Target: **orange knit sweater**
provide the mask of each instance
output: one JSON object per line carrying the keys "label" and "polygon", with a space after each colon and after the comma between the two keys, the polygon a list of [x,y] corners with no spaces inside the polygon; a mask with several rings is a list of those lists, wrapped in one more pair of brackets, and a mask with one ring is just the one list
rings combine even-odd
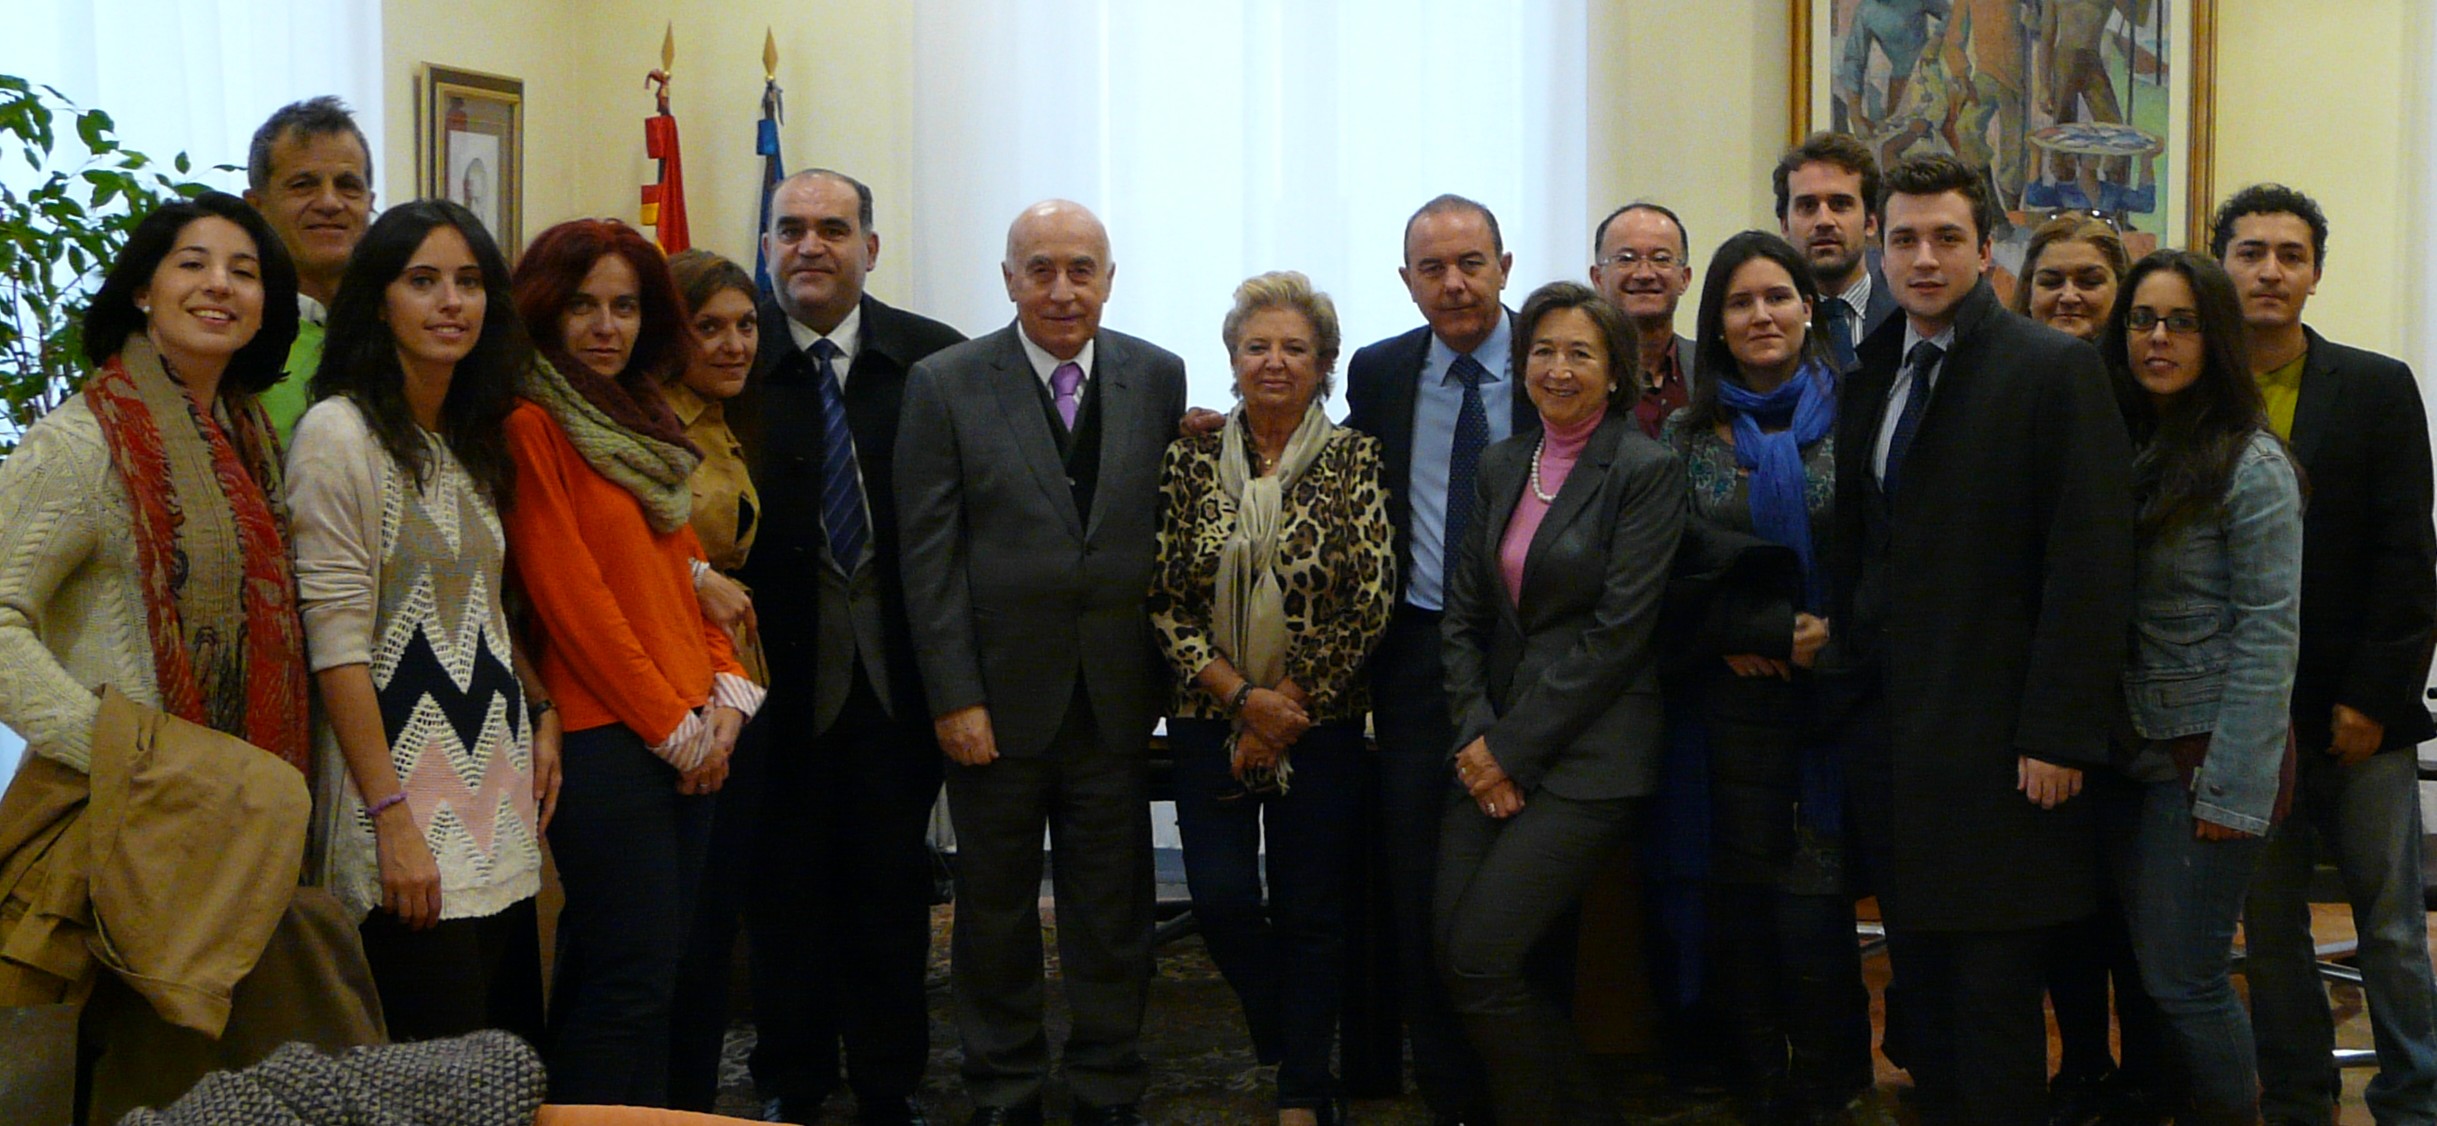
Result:
{"label": "orange knit sweater", "polygon": [[744,673],[724,632],[704,619],[692,585],[691,562],[703,553],[690,526],[665,534],[653,531],[633,495],[592,469],[543,407],[521,401],[506,420],[506,431],[516,470],[513,506],[505,516],[509,565],[535,614],[536,670],[556,703],[566,732],[622,723],[653,747],[668,739],[689,712],[708,701],[715,672]]}

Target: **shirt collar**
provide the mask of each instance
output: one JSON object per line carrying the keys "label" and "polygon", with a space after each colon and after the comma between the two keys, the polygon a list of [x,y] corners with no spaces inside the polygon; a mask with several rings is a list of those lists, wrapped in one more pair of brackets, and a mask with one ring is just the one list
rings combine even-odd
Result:
{"label": "shirt collar", "polygon": [[1903,348],[1899,358],[1899,365],[1907,364],[1914,348],[1919,343],[1926,342],[1936,345],[1941,353],[1939,362],[1930,369],[1930,377],[1933,384],[1942,370],[1944,357],[1951,354],[1955,338],[1955,325],[1951,321],[1935,336],[1921,337],[1907,317],[1905,327]]}
{"label": "shirt collar", "polygon": [[860,349],[861,302],[857,302],[847,315],[827,334],[823,334],[791,318],[786,320],[790,336],[798,350],[808,352],[816,341],[827,338],[839,351],[835,364],[839,379],[843,384]]}
{"label": "shirt collar", "polygon": [[691,427],[713,404],[701,396],[679,379],[662,385],[662,397],[683,427]]}
{"label": "shirt collar", "polygon": [[327,307],[319,301],[300,292],[297,297],[300,320],[318,326],[326,326],[328,317]]}
{"label": "shirt collar", "polygon": [[1657,366],[1649,375],[1647,393],[1656,393],[1664,386],[1680,379],[1680,368],[1678,353],[1678,340],[1671,331],[1659,356]]}
{"label": "shirt collar", "polygon": [[2298,388],[2308,361],[2308,352],[2306,350],[2287,363],[2277,368],[2256,374],[2256,380],[2261,386],[2287,389]]}
{"label": "shirt collar", "polygon": [[[1511,358],[1511,319],[1502,310],[1489,336],[1468,354],[1486,371],[1485,382],[1498,382],[1507,375]],[[1428,363],[1435,370],[1440,371],[1442,383],[1453,384],[1452,366],[1457,353],[1433,332],[1430,337]]]}
{"label": "shirt collar", "polygon": [[[1057,359],[1033,341],[1018,324],[1018,337],[1038,379],[1046,386],[1050,385],[1056,368],[1067,361]],[[1093,375],[1096,346],[1096,339],[1087,341],[1071,362],[1079,365],[1087,384]]]}
{"label": "shirt collar", "polygon": [[1870,271],[1866,267],[1859,271],[1857,280],[1836,295],[1840,299],[1852,310],[1857,324],[1867,310],[1872,289],[1872,280]]}

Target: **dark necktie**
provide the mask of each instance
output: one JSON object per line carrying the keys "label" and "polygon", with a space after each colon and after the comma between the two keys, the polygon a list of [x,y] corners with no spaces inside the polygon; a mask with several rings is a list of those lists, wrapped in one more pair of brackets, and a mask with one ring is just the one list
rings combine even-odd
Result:
{"label": "dark necktie", "polygon": [[1934,343],[1923,341],[1913,347],[1907,358],[1907,366],[1911,374],[1908,392],[1895,423],[1881,477],[1882,491],[1892,497],[1898,488],[1899,468],[1914,437],[1931,394],[1930,373],[1942,359],[1943,350]]}
{"label": "dark necktie", "polygon": [[861,563],[867,542],[867,519],[856,457],[842,389],[834,361],[840,350],[827,338],[814,341],[809,350],[816,360],[823,436],[824,487],[821,511],[832,559],[844,573],[851,575]]}
{"label": "dark necktie", "polygon": [[1857,362],[1851,328],[1853,312],[1842,298],[1832,296],[1822,300],[1819,307],[1818,330],[1826,336],[1830,350],[1840,373],[1854,370]]}
{"label": "dark necktie", "polygon": [[1454,554],[1461,550],[1476,500],[1476,481],[1480,457],[1489,442],[1489,426],[1479,384],[1488,374],[1483,366],[1469,355],[1457,355],[1449,371],[1465,388],[1450,451],[1445,527],[1442,549],[1442,575],[1453,565]]}

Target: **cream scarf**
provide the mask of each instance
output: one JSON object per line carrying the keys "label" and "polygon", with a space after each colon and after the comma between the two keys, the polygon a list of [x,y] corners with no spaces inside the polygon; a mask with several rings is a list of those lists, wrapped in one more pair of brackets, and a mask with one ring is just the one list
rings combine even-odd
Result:
{"label": "cream scarf", "polygon": [[537,356],[527,378],[524,395],[545,409],[560,426],[570,442],[593,469],[635,496],[653,530],[665,536],[688,524],[691,511],[690,477],[700,459],[692,449],[639,433],[615,421],[610,414],[575,389],[548,361]]}
{"label": "cream scarf", "polygon": [[1290,438],[1274,473],[1257,477],[1250,472],[1249,425],[1241,405],[1232,412],[1223,431],[1218,470],[1219,485],[1237,504],[1237,520],[1221,547],[1215,579],[1214,640],[1239,671],[1257,687],[1273,687],[1285,679],[1288,641],[1283,592],[1275,567],[1286,493],[1325,450],[1336,428],[1315,400]]}

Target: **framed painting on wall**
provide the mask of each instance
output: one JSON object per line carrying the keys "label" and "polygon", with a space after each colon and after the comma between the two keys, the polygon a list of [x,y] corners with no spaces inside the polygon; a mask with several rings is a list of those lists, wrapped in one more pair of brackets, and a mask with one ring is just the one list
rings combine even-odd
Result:
{"label": "framed painting on wall", "polygon": [[509,260],[514,262],[521,250],[522,81],[428,63],[418,67],[416,108],[417,198],[446,198],[469,208],[482,222]]}
{"label": "framed painting on wall", "polygon": [[2210,206],[2215,0],[1791,0],[1794,49],[1791,116],[1794,139],[1821,128],[1851,133],[1868,142],[1883,167],[1908,154],[1947,151],[1984,170],[2002,216],[1994,237],[1999,288],[2009,289],[2031,230],[2053,215],[2080,212],[2114,223],[2135,259],[2162,245],[2205,246]]}

